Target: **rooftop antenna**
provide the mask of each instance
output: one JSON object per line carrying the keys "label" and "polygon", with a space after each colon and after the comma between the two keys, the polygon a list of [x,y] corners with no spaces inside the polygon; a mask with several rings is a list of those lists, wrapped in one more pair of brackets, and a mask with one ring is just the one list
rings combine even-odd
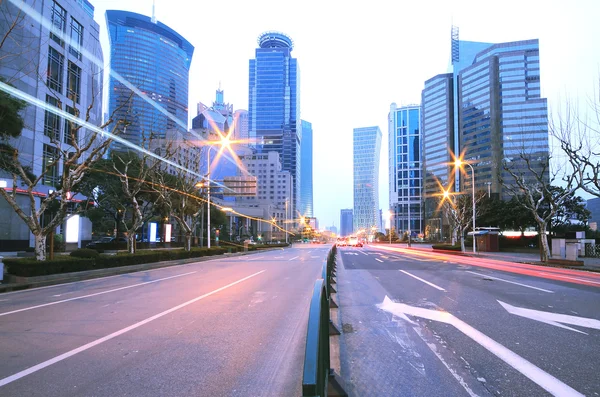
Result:
{"label": "rooftop antenna", "polygon": [[155,0],[153,0],[152,11],[152,17],[151,19],[152,23],[156,24],[157,20],[156,22],[155,7]]}

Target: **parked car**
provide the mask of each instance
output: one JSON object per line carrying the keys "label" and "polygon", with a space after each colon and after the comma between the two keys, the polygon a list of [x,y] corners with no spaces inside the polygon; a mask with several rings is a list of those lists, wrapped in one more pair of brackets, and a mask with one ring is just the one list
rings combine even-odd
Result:
{"label": "parked car", "polygon": [[103,237],[101,238],[88,244],[87,243],[86,248],[96,249],[95,248],[99,247],[99,244],[108,244],[112,243],[114,244],[123,243],[127,244],[127,239],[124,237],[117,237],[119,238],[111,237]]}

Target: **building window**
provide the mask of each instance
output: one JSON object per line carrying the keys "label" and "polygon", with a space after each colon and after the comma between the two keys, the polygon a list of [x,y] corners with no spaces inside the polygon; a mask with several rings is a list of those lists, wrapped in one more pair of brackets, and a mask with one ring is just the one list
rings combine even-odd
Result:
{"label": "building window", "polygon": [[71,17],[71,35],[70,33],[71,42],[69,48],[69,52],[80,60],[83,59],[81,55],[80,50],[83,44],[83,27],[78,21]]}
{"label": "building window", "polygon": [[[52,6],[52,10],[51,21],[53,26],[53,30],[64,34],[66,30],[66,10],[59,5],[55,0]],[[50,35],[51,39],[58,43],[62,47],[64,47],[64,41],[57,35],[51,32]]]}
{"label": "building window", "polygon": [[50,186],[55,186],[57,181],[58,175],[58,149],[55,147],[45,144],[44,143],[43,152],[43,173],[44,171],[43,184]]}
{"label": "building window", "polygon": [[[44,134],[54,141],[59,142],[60,140],[60,116],[47,110],[45,111],[44,128]],[[60,109],[61,105],[60,101],[54,97],[46,94],[46,103]]]}
{"label": "building window", "polygon": [[74,63],[69,61],[68,64],[68,69],[67,92],[67,97],[77,103],[80,103],[80,98],[81,76],[81,68]]}
{"label": "building window", "polygon": [[[65,118],[64,129],[64,143],[69,145],[73,145],[73,143],[78,141],[78,129],[76,124],[72,122]],[[78,117],[78,110],[67,105],[66,106],[66,112],[74,116]]]}
{"label": "building window", "polygon": [[63,78],[64,56],[52,47],[50,45],[49,50],[48,57],[47,80],[47,84],[49,88],[58,92],[62,94]]}

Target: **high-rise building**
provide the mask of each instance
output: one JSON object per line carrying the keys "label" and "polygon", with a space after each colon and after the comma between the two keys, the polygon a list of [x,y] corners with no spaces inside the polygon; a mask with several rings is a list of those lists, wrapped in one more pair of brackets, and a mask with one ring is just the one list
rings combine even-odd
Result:
{"label": "high-rise building", "polygon": [[248,142],[249,136],[249,124],[248,111],[243,109],[239,109],[234,111],[234,121],[235,119],[233,138],[236,140],[240,140]]}
{"label": "high-rise building", "polygon": [[[137,145],[141,144],[143,135],[148,138],[151,134],[159,138],[164,138],[168,129],[188,130],[188,84],[189,70],[194,48],[186,39],[169,27],[153,18],[127,11],[107,10],[106,15],[110,44],[110,69],[124,78],[130,84],[145,95],[150,101],[144,99],[121,81],[111,76],[109,84],[109,114],[115,113],[119,118],[124,118],[130,122],[122,137]],[[115,144],[114,149],[120,148]]]}
{"label": "high-rise building", "polygon": [[447,164],[453,162],[453,155],[459,156],[474,167],[475,189],[488,191],[504,199],[509,198],[509,193],[502,183],[511,184],[513,178],[504,168],[504,163],[522,173],[528,183],[536,184],[534,173],[528,170],[524,158],[530,159],[535,172],[540,173],[548,160],[548,123],[546,98],[541,98],[540,85],[539,40],[529,40],[496,44],[466,41],[459,40],[457,27],[452,29],[451,73],[438,75],[426,81],[422,94],[424,185],[424,210],[427,226],[438,231],[445,230],[444,222],[438,210],[436,194],[455,185],[457,191],[471,191],[473,178],[469,167],[463,172],[457,172]]}
{"label": "high-rise building", "polygon": [[380,156],[382,133],[378,126],[371,127],[355,128],[353,131],[353,165],[354,197],[353,226],[354,231],[358,231],[362,229],[369,230],[374,226],[377,227],[379,223],[378,217],[379,203],[378,185]]}
{"label": "high-rise building", "polygon": [[396,104],[392,102],[388,116],[389,170],[389,201],[392,214],[392,226],[400,233],[408,232],[418,234],[422,231],[422,166],[421,143],[421,117],[419,105],[409,105],[398,108]]}
{"label": "high-rise building", "polygon": [[593,198],[595,199],[591,199],[587,200],[586,205],[586,209],[590,211],[589,223],[596,223],[596,228],[600,222],[600,198]]}
{"label": "high-rise building", "polygon": [[[50,0],[43,2],[25,2],[34,12],[25,12],[19,8],[19,2],[0,2],[0,36],[6,38],[0,49],[0,77],[15,89],[72,115],[85,119],[89,112],[89,123],[98,126],[102,123],[103,54],[99,40],[99,26],[94,19],[94,8],[89,1]],[[72,124],[67,119],[40,106],[27,105],[21,113],[24,123],[20,136],[7,142],[19,149],[19,160],[24,164],[30,164],[33,175],[45,174],[38,185],[34,187],[35,207],[39,208],[41,198],[46,197],[50,190],[55,190],[63,170],[63,153],[70,153],[76,139],[80,147],[89,142],[86,138],[91,132],[83,128],[72,134]],[[4,199],[0,199],[0,250],[21,250],[33,245],[33,237],[27,226]],[[11,174],[0,172],[0,184],[4,189],[23,188],[20,184],[14,187]],[[36,210],[30,207],[28,196],[17,191],[16,201],[26,213]]]}
{"label": "high-rise building", "polygon": [[293,43],[292,39],[283,33],[273,32],[267,32],[260,35],[258,39],[259,48],[255,49],[255,59],[249,59],[249,127],[250,139],[256,139],[255,144],[257,151],[265,153],[272,151],[279,153],[284,170],[289,171],[292,177],[292,191],[291,206],[293,214],[298,215],[300,196],[300,151],[301,133],[300,129],[299,74],[298,63],[296,59],[292,57]]}
{"label": "high-rise building", "polygon": [[300,194],[300,215],[308,217],[313,217],[313,137],[312,124],[304,120],[301,120],[302,135],[301,148],[301,171]]}
{"label": "high-rise building", "polygon": [[340,236],[344,237],[348,236],[352,234],[354,230],[353,223],[353,209],[342,209],[340,212]]}
{"label": "high-rise building", "polygon": [[440,205],[440,194],[442,190],[451,188],[454,184],[454,175],[452,166],[454,147],[454,112],[453,89],[453,74],[440,74],[426,81],[422,94],[421,114],[422,126],[423,195],[423,212],[426,223],[423,231],[428,239],[442,240],[442,226],[449,223],[443,217]]}

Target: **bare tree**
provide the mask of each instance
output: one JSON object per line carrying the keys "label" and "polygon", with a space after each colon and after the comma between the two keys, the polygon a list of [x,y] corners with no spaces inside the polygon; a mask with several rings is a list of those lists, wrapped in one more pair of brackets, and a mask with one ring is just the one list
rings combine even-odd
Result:
{"label": "bare tree", "polygon": [[[153,137],[152,133],[149,138],[142,136],[141,148],[146,150],[139,152],[113,152],[111,156],[112,168],[121,183],[122,203],[122,212],[121,221],[127,236],[128,253],[136,253],[136,234],[139,228],[154,215],[154,201],[147,197],[142,197],[143,193],[154,192],[151,187],[153,176],[163,159],[151,156],[149,150],[152,146]],[[165,157],[169,157],[171,149],[167,148]]]}
{"label": "bare tree", "polygon": [[166,164],[161,165],[159,172],[154,173],[156,179],[153,184],[153,188],[159,196],[158,203],[166,207],[170,214],[177,222],[184,235],[185,241],[185,250],[189,251],[191,247],[192,236],[203,210],[202,202],[206,200],[198,196],[198,192],[201,182],[196,174],[191,171],[194,167],[194,147],[185,148],[180,146],[178,149],[174,150],[172,158],[180,167],[173,171],[175,175],[171,175],[168,170],[173,167]]}
{"label": "bare tree", "polygon": [[[580,185],[578,181],[581,180],[581,173],[572,172],[565,172],[565,167],[558,167],[553,173],[549,172],[551,156],[549,155],[541,159],[533,158],[522,151],[517,164],[525,164],[525,167],[517,167],[505,160],[503,167],[513,179],[509,181],[503,181],[503,184],[518,203],[531,212],[536,222],[540,238],[541,250],[541,261],[547,262],[550,257],[550,252],[547,235],[549,224],[559,211],[562,206],[571,198]],[[558,180],[562,181],[565,189],[555,189],[552,184]],[[574,160],[570,160],[570,165],[574,166]]]}
{"label": "bare tree", "polygon": [[550,126],[552,136],[559,142],[561,150],[566,155],[573,170],[573,174],[576,178],[575,182],[584,191],[593,196],[600,197],[600,83],[598,91],[590,101],[588,108],[581,111],[578,107],[567,102],[563,112],[560,108],[556,120],[552,122]]}
{"label": "bare tree", "polygon": [[[472,196],[467,194],[461,194],[459,195],[449,195],[448,198],[444,198],[442,205],[450,223],[452,230],[452,237],[453,243],[460,238],[461,250],[465,252],[465,232],[472,226],[473,213]],[[487,195],[482,190],[476,193],[475,198],[476,204],[482,200]],[[476,206],[476,217],[481,214],[481,209]]]}

